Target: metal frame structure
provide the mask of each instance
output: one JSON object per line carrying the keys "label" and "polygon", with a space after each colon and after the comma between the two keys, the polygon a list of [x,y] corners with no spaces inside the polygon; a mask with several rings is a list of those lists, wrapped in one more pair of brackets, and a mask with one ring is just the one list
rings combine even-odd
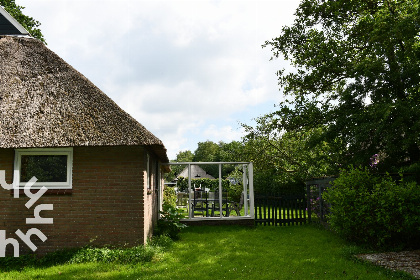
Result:
{"label": "metal frame structure", "polygon": [[[166,165],[188,165],[188,186],[189,200],[188,207],[189,219],[194,220],[224,219],[230,219],[228,220],[239,219],[254,219],[254,200],[253,177],[253,162],[174,162],[172,163],[166,163]],[[217,217],[193,217],[192,212],[192,201],[194,193],[193,193],[191,185],[191,165],[219,165],[219,197],[220,215]],[[243,171],[243,182],[244,204],[245,216],[234,216],[224,217],[222,213],[222,164],[242,165]],[[247,198],[249,194],[249,200]]]}

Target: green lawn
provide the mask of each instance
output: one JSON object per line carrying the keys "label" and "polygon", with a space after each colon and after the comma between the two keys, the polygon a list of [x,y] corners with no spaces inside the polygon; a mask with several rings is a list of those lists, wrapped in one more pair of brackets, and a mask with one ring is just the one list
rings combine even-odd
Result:
{"label": "green lawn", "polygon": [[353,253],[361,251],[357,247],[349,245],[329,232],[310,225],[303,226],[246,228],[234,226],[213,226],[189,227],[181,235],[181,239],[174,243],[172,247],[149,263],[132,265],[123,265],[104,263],[92,263],[54,266],[42,269],[38,268],[26,268],[21,271],[4,272],[0,273],[0,279],[370,279],[374,280],[383,279],[415,279],[405,274],[392,272],[375,266],[357,261],[350,257]]}

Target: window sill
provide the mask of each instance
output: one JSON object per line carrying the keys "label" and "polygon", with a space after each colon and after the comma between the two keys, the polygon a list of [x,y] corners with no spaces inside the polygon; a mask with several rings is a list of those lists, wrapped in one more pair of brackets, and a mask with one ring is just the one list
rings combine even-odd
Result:
{"label": "window sill", "polygon": [[[72,189],[49,189],[42,195],[72,195]],[[38,189],[32,189],[29,191],[33,194],[38,192],[40,190]],[[20,194],[24,195],[24,189],[19,189],[19,194],[22,195]],[[10,192],[10,195],[14,195],[14,191],[13,188]]]}

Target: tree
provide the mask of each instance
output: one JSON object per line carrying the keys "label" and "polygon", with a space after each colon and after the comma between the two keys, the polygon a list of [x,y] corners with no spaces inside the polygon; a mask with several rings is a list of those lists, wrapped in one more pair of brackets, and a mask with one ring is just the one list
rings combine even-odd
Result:
{"label": "tree", "polygon": [[341,145],[341,163],[367,164],[372,154],[379,154],[379,160],[383,167],[395,168],[416,163],[420,161],[420,36],[420,25],[419,0],[302,0],[296,12],[296,19],[292,25],[283,27],[281,35],[265,43],[264,47],[271,47],[273,58],[283,57],[291,62],[292,69],[283,69],[278,72],[279,83],[288,99],[281,103],[277,111],[270,116],[275,120],[272,124],[272,128],[296,132],[322,128],[322,137],[316,135],[317,145],[327,142]]}
{"label": "tree", "polygon": [[[219,153],[220,149],[219,145],[211,141],[207,141],[203,142],[199,142],[197,148],[194,153],[194,161],[197,162],[219,162],[220,160]],[[216,178],[220,177],[219,176],[219,172],[218,167],[217,165],[200,165],[201,169],[202,168],[209,174]]]}
{"label": "tree", "polygon": [[220,143],[219,141],[219,157],[220,161],[227,162],[240,162],[245,160],[243,156],[243,147],[244,147],[243,143],[242,143],[238,141],[233,141],[229,143],[225,143],[221,141]]}
{"label": "tree", "polygon": [[44,43],[46,43],[43,34],[42,34],[40,29],[38,28],[41,24],[40,22],[30,17],[23,14],[22,11],[25,7],[20,6],[15,3],[15,0],[0,0],[0,5],[13,17],[35,38],[39,39],[40,40]]}
{"label": "tree", "polygon": [[[192,162],[194,157],[194,155],[191,151],[187,150],[183,151],[181,151],[177,153],[176,158],[175,160],[170,160],[173,162]],[[168,182],[172,182],[185,167],[185,165],[171,165],[171,172],[165,174],[165,180]]]}
{"label": "tree", "polygon": [[203,142],[199,142],[197,148],[194,153],[194,161],[209,162],[214,162],[219,161],[219,152],[220,148],[219,145],[211,141],[207,141]]}
{"label": "tree", "polygon": [[194,154],[191,151],[187,150],[185,151],[181,151],[177,154],[176,158],[176,162],[192,162],[194,158]]}
{"label": "tree", "polygon": [[[243,162],[248,160],[245,158],[244,149],[244,144],[238,141],[233,141],[229,143],[225,143],[221,141],[219,143],[219,160],[223,162]],[[231,176],[233,171],[239,168],[237,167],[239,166],[235,165],[224,164],[222,167],[222,174],[223,178],[226,178],[227,176]]]}
{"label": "tree", "polygon": [[[211,141],[206,141],[204,142],[199,142],[197,148],[194,153],[194,162],[236,162],[244,161],[242,154],[243,143],[237,141],[233,141],[229,143],[225,143],[221,140],[218,144]],[[219,170],[217,165],[200,165],[206,172],[216,178],[220,177],[219,176]],[[222,167],[222,177],[225,178],[235,169],[235,165],[223,164]]]}
{"label": "tree", "polygon": [[[173,162],[229,162],[244,161],[241,157],[241,149],[243,146],[242,142],[234,141],[230,143],[225,143],[221,141],[218,144],[211,141],[206,141],[204,142],[199,142],[197,148],[194,153],[188,150],[179,152]],[[172,181],[185,167],[185,165],[171,165],[172,172],[166,175],[165,178],[168,181]],[[216,178],[219,178],[219,170],[218,165],[198,165],[202,168],[209,174]],[[223,164],[222,167],[222,177],[225,178],[235,169],[234,165]]]}
{"label": "tree", "polygon": [[260,192],[264,193],[271,192],[298,192],[304,190],[304,181],[309,178],[336,174],[339,168],[337,164],[337,154],[340,155],[335,146],[324,142],[312,148],[311,142],[316,139],[324,132],[321,128],[299,131],[286,131],[277,129],[275,124],[272,123],[278,121],[269,114],[255,119],[256,123],[255,127],[243,125],[247,133],[244,139],[245,146],[244,149],[245,158],[249,161],[254,162],[254,184],[256,192]]}

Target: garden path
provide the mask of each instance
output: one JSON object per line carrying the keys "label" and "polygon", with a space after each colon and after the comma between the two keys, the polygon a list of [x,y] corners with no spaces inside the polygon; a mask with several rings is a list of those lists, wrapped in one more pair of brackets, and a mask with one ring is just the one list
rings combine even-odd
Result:
{"label": "garden path", "polygon": [[413,251],[391,252],[382,253],[368,254],[361,254],[356,256],[357,258],[371,262],[377,265],[383,266],[390,269],[394,270],[398,270],[406,272],[412,275],[418,279],[420,279],[420,250]]}

